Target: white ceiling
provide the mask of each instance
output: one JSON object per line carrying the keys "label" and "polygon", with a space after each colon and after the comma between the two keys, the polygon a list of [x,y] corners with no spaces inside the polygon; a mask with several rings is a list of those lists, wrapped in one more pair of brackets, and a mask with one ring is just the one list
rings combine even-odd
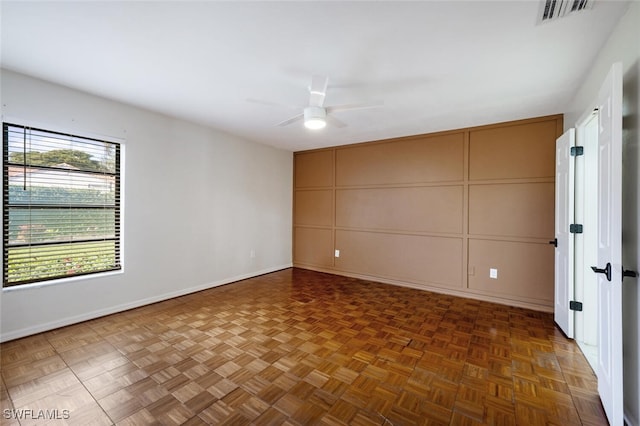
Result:
{"label": "white ceiling", "polygon": [[[293,151],[423,133],[564,112],[601,46],[627,8],[629,2],[596,0],[593,9],[537,26],[539,1],[430,1],[418,2],[382,1],[194,2],[57,2],[1,1],[1,67],[205,125],[251,140]],[[348,127],[309,131],[299,122],[287,127],[275,127],[276,123],[296,114],[296,110],[247,102],[247,97],[303,106],[309,101],[307,88],[314,73],[330,77],[325,105],[384,100],[382,108],[335,113]]]}

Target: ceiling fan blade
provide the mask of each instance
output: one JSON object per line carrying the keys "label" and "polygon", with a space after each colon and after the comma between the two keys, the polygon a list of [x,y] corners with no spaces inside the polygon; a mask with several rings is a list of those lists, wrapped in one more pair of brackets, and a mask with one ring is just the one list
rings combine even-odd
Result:
{"label": "ceiling fan blade", "polygon": [[364,109],[380,107],[384,105],[384,101],[373,101],[366,103],[361,103],[349,104],[337,105],[326,107],[327,113],[331,113],[336,112],[350,110]]}
{"label": "ceiling fan blade", "polygon": [[283,127],[291,124],[297,121],[299,121],[303,119],[304,117],[304,113],[301,113],[296,115],[277,124],[276,125],[276,126],[281,127]]}
{"label": "ceiling fan blade", "polygon": [[332,116],[328,115],[325,118],[327,122],[334,126],[338,128],[343,128],[347,126],[347,124],[340,120]]}
{"label": "ceiling fan blade", "polygon": [[324,102],[325,97],[328,84],[328,77],[323,76],[313,75],[311,84],[309,88],[310,96],[309,105],[312,106],[322,107]]}
{"label": "ceiling fan blade", "polygon": [[294,105],[278,103],[276,102],[268,101],[252,98],[247,98],[246,101],[252,103],[276,107],[281,107],[291,109],[298,109],[305,108],[302,106]]}

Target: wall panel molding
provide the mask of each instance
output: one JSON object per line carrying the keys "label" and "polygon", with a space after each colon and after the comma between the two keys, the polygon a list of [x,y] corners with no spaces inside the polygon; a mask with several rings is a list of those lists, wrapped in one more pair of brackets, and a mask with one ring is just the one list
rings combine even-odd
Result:
{"label": "wall panel molding", "polygon": [[[553,308],[553,247],[546,243],[554,237],[555,140],[562,132],[562,115],[553,115],[471,128],[294,153],[294,266],[436,291],[547,311]],[[489,269],[498,269],[498,278],[489,278]]]}

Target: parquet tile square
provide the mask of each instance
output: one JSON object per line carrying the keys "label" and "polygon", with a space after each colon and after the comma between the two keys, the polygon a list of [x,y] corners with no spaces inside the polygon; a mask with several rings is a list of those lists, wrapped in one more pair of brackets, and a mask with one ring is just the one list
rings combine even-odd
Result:
{"label": "parquet tile square", "polygon": [[[83,406],[73,410],[73,414],[71,417],[71,411],[69,419],[65,421],[67,425],[88,426],[103,426],[112,425],[113,421],[108,417],[100,405],[94,402],[92,402]],[[55,425],[58,422],[54,422]]]}
{"label": "parquet tile square", "polygon": [[34,360],[26,360],[22,362],[13,362],[2,365],[2,376],[8,387],[14,387],[37,379],[47,375],[55,373],[61,370],[65,370],[69,367],[60,356],[55,353],[46,358],[38,358]]}
{"label": "parquet tile square", "polygon": [[65,368],[47,375],[40,377],[34,379],[16,386],[9,386],[8,389],[9,396],[15,408],[21,408],[33,402],[57,393],[69,387],[80,383],[76,376],[72,372],[69,368]]}
{"label": "parquet tile square", "polygon": [[[86,412],[99,414],[94,420],[100,420],[100,423],[104,423],[108,419],[101,410],[97,410],[98,407],[93,398],[82,385],[78,382],[75,384],[22,406],[18,407],[23,410],[32,410],[36,412],[50,410],[52,406],[60,412],[57,416],[61,420],[65,420],[64,411],[78,413],[73,420],[76,422],[80,421],[80,413],[87,414]],[[42,424],[42,419],[35,418],[24,419],[19,422],[23,425],[33,425]]]}
{"label": "parquet tile square", "polygon": [[114,422],[117,422],[126,418],[143,408],[134,396],[125,389],[122,389],[99,400],[98,403]]}
{"label": "parquet tile square", "polygon": [[281,412],[272,407],[270,407],[264,412],[256,419],[254,420],[254,424],[260,426],[277,426],[285,424],[287,420],[287,416]]}
{"label": "parquet tile square", "polygon": [[154,425],[158,425],[159,423],[150,412],[145,409],[142,409],[127,417],[116,423],[117,426],[135,426]]}
{"label": "parquet tile square", "polygon": [[56,351],[43,334],[39,334],[8,342],[2,344],[2,354],[0,361],[3,369],[10,366],[15,363],[26,364],[34,361],[51,357],[57,355]]}
{"label": "parquet tile square", "polygon": [[[0,346],[1,363],[0,402],[3,408],[69,409],[70,416],[60,424],[177,425],[309,425],[590,425],[607,424],[598,396],[596,378],[578,347],[556,329],[550,314],[298,269],[289,269],[6,343]],[[29,421],[2,419],[2,425],[29,425]]]}

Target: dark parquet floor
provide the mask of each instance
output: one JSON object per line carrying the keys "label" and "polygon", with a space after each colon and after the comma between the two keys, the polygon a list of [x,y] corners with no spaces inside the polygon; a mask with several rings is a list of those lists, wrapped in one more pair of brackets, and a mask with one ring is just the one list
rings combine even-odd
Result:
{"label": "dark parquet floor", "polygon": [[[145,424],[368,425],[607,425],[597,393],[595,376],[576,344],[557,331],[551,314],[297,269],[289,269],[5,343],[0,346],[2,424],[141,425]],[[32,418],[14,419],[30,409],[32,417],[52,412],[59,419],[52,422]]]}

